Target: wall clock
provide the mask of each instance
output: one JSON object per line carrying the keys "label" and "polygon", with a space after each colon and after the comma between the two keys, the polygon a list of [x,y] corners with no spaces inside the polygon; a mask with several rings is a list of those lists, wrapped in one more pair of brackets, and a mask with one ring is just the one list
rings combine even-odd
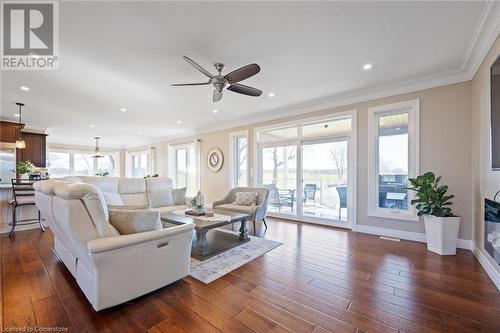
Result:
{"label": "wall clock", "polygon": [[213,172],[218,172],[221,168],[223,164],[223,154],[221,150],[217,148],[213,148],[208,152],[207,157],[207,165],[209,170]]}

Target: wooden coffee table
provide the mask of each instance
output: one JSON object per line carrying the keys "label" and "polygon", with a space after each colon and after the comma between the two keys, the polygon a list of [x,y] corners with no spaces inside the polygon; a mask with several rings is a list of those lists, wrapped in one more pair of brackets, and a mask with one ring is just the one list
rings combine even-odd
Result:
{"label": "wooden coffee table", "polygon": [[[212,210],[216,214],[223,215],[229,218],[225,221],[208,221],[191,216],[174,213],[161,213],[161,221],[178,225],[183,224],[190,223],[194,224],[194,228],[195,234],[192,243],[192,251],[191,256],[196,259],[202,261],[241,244],[249,241],[248,233],[248,229],[246,225],[246,219],[251,215],[219,210]],[[232,224],[237,222],[241,223],[238,236],[228,233],[215,230],[208,234],[208,231],[226,225]]]}

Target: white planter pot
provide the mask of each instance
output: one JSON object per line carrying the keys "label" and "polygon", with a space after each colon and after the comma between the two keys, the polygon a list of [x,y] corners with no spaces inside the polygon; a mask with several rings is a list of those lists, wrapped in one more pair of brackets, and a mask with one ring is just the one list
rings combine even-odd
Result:
{"label": "white planter pot", "polygon": [[29,174],[27,173],[23,173],[25,174],[19,174],[19,178],[22,179],[29,179]]}
{"label": "white planter pot", "polygon": [[437,217],[429,215],[424,215],[425,229],[426,233],[427,245],[427,250],[443,255],[455,255],[458,238],[460,221],[460,217]]}

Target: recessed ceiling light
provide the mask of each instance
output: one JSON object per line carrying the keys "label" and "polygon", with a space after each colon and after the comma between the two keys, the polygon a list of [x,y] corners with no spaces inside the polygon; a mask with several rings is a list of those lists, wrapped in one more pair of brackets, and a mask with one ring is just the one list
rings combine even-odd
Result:
{"label": "recessed ceiling light", "polygon": [[136,133],[139,135],[142,135],[143,133],[144,132],[140,131]]}
{"label": "recessed ceiling light", "polygon": [[371,69],[372,68],[372,64],[370,63],[365,64],[363,65],[363,69],[366,71]]}
{"label": "recessed ceiling light", "polygon": [[96,126],[94,125],[89,125],[90,128],[94,128]]}
{"label": "recessed ceiling light", "polygon": [[16,114],[18,113],[14,114],[15,117],[19,117],[20,115],[21,114]]}
{"label": "recessed ceiling light", "polygon": [[268,97],[272,97],[271,98],[275,96],[275,93],[271,92],[269,92],[268,95]]}
{"label": "recessed ceiling light", "polygon": [[24,91],[30,91],[30,88],[25,86],[20,86],[20,89]]}
{"label": "recessed ceiling light", "polygon": [[126,112],[127,110],[124,108],[120,108],[121,113],[122,112]]}
{"label": "recessed ceiling light", "polygon": [[183,121],[179,120],[178,119],[177,124],[181,124],[182,122]]}
{"label": "recessed ceiling light", "polygon": [[213,113],[216,114],[218,113],[218,110],[217,109],[213,109]]}

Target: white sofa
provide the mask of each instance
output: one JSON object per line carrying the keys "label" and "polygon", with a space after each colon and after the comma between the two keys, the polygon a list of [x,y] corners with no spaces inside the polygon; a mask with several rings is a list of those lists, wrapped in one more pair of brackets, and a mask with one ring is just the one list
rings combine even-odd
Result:
{"label": "white sofa", "polygon": [[[172,185],[170,179],[164,178],[139,179],[133,178],[94,177],[68,177],[59,179],[36,182],[34,186],[36,205],[54,233],[55,249],[58,255],[75,278],[78,284],[93,307],[97,311],[125,302],[160,288],[189,275],[192,234],[193,226],[189,224],[134,234],[122,235],[110,224],[107,204],[141,205],[149,203],[149,195],[151,191],[171,189]],[[159,207],[151,209],[162,212],[176,210],[186,206],[175,206]]]}

